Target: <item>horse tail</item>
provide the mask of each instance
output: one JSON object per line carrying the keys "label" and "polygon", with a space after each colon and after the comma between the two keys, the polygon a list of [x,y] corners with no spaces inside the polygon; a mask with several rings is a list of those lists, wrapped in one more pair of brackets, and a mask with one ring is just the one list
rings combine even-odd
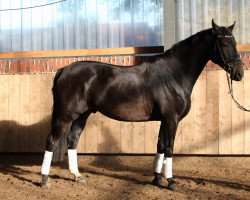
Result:
{"label": "horse tail", "polygon": [[[54,78],[52,90],[53,98],[52,118],[51,121],[51,130],[53,130],[53,126],[55,125],[58,115],[58,105],[59,101],[57,91],[57,83],[59,78],[62,73],[64,68],[62,68],[58,70]],[[67,141],[67,135],[64,135],[63,137],[59,139],[58,143],[55,148],[53,152],[53,157],[52,162],[59,162],[64,160],[65,153],[66,149]]]}

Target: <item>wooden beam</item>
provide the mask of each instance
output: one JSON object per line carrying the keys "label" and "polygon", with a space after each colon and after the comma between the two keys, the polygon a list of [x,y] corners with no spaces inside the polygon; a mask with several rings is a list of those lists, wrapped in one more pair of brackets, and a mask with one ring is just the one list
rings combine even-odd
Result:
{"label": "wooden beam", "polygon": [[162,46],[152,46],[150,47],[134,47],[114,48],[90,49],[67,50],[59,50],[39,51],[32,51],[12,52],[0,52],[0,58],[35,58],[54,57],[68,57],[89,56],[96,56],[121,55],[142,54],[150,54],[163,53],[164,51],[164,47]]}
{"label": "wooden beam", "polygon": [[[150,54],[163,53],[164,51],[164,47],[162,46],[153,46],[149,47],[135,47],[113,48],[109,48],[93,49],[89,49],[67,50],[60,50],[38,51],[32,51],[10,52],[0,52],[0,58],[35,58],[56,57],[63,57],[94,56],[101,56],[120,55],[124,55],[145,54]],[[237,45],[237,50],[241,52],[250,52],[250,44],[239,44],[241,45]]]}
{"label": "wooden beam", "polygon": [[241,51],[246,52],[250,52],[250,44],[241,44],[237,45],[237,50],[241,52]]}

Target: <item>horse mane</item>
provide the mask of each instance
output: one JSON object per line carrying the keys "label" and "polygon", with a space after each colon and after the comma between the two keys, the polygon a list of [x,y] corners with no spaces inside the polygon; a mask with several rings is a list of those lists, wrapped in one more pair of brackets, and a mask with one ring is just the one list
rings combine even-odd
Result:
{"label": "horse mane", "polygon": [[197,34],[192,35],[189,37],[175,44],[169,49],[165,51],[166,52],[154,56],[150,56],[145,59],[145,63],[155,63],[163,58],[168,57],[175,56],[181,54],[183,54],[183,51],[190,51],[190,48],[198,41],[202,41],[206,39],[207,37],[211,37],[212,32],[212,28],[209,28],[196,33]]}
{"label": "horse mane", "polygon": [[192,35],[189,37],[175,44],[169,49],[164,52],[165,57],[166,56],[169,56],[174,54],[178,54],[181,50],[182,52],[183,47],[188,48],[190,48],[196,41],[200,41],[205,39],[208,35],[211,35],[212,29],[213,28],[209,28],[196,33],[197,34]]}

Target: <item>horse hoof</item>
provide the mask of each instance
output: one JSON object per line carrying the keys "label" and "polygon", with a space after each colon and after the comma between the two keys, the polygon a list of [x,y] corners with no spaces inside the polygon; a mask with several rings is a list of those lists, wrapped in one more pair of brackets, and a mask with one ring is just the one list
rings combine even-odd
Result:
{"label": "horse hoof", "polygon": [[42,179],[40,183],[40,186],[43,188],[51,188],[51,185],[49,180],[48,175],[42,175]]}
{"label": "horse hoof", "polygon": [[85,177],[81,176],[79,176],[75,178],[75,182],[80,183],[86,183],[87,182]]}
{"label": "horse hoof", "polygon": [[41,182],[40,185],[42,188],[51,188],[51,183],[48,181],[44,182]]}
{"label": "horse hoof", "polygon": [[164,185],[160,179],[154,178],[154,180],[152,182],[153,185],[158,187],[163,188],[164,186]]}
{"label": "horse hoof", "polygon": [[167,187],[167,189],[171,190],[172,191],[177,191],[181,188],[180,187],[174,180],[172,181],[170,181]]}

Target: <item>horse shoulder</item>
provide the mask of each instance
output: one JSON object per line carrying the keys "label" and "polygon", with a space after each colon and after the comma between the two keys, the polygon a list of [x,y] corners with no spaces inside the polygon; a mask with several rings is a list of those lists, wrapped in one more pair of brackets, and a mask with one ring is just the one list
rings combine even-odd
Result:
{"label": "horse shoulder", "polygon": [[181,119],[186,116],[190,109],[191,103],[189,92],[186,90],[185,86],[183,86],[181,82],[178,81],[169,74],[165,75],[167,74],[159,73],[161,74],[156,75],[154,79],[151,80],[151,86],[155,103],[159,108],[159,110],[163,116],[177,115]]}

